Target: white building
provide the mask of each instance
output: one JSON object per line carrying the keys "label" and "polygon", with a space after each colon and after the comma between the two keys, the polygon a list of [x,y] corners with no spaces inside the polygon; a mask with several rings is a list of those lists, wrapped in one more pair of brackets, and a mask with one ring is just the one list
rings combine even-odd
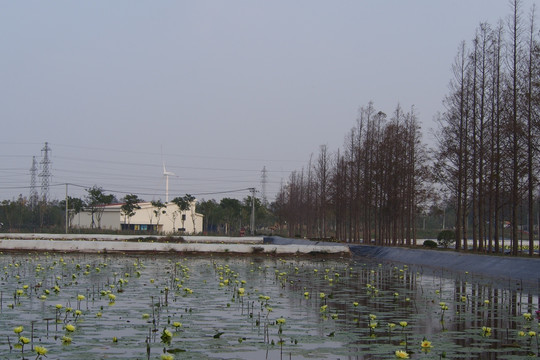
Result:
{"label": "white building", "polygon": [[203,215],[195,212],[195,207],[196,201],[191,203],[190,209],[181,212],[176,204],[169,202],[164,208],[158,209],[149,202],[139,203],[140,209],[135,209],[135,214],[131,217],[126,217],[121,208],[122,204],[107,205],[102,208],[102,212],[92,214],[90,211],[86,210],[75,215],[70,224],[72,228],[98,228],[112,230],[130,230],[144,232],[155,232],[165,234],[171,234],[175,232],[179,232],[187,234],[195,234],[202,232],[203,222]]}

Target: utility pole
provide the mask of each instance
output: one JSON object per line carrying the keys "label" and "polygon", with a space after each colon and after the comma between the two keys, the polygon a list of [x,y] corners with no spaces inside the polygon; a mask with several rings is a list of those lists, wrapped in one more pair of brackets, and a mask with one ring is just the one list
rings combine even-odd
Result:
{"label": "utility pole", "polygon": [[255,225],[255,188],[249,188],[252,194],[252,210],[251,212],[250,227],[252,237],[254,235]]}
{"label": "utility pole", "polygon": [[69,206],[68,193],[68,183],[65,184],[66,188],[65,205],[65,233],[68,234],[69,224],[68,210]]}

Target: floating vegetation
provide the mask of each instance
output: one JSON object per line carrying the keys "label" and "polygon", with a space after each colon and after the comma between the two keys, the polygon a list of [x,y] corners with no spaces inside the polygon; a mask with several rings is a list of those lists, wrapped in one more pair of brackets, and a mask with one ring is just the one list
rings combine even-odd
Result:
{"label": "floating vegetation", "polygon": [[331,259],[310,260],[295,258],[255,257],[182,257],[167,255],[152,256],[37,254],[26,255],[2,254],[0,258],[0,316],[2,320],[0,350],[1,359],[62,359],[66,358],[107,359],[202,359],[214,357],[225,359],[259,358],[264,359],[386,359],[395,358],[416,359],[443,358],[514,359],[539,355],[538,294],[507,282],[473,276],[467,272],[438,274],[409,266]]}

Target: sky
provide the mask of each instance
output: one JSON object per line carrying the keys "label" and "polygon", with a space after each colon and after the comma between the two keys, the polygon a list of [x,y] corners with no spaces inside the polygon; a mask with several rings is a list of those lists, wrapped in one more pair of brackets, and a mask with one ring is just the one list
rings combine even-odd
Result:
{"label": "sky", "polygon": [[[65,198],[67,185],[69,196],[84,198],[89,187],[98,186],[121,199],[125,194],[133,193],[146,200],[165,200],[165,179],[162,166],[176,175],[169,177],[169,199],[189,193],[200,199],[243,198],[250,194],[247,188],[256,187],[258,196],[273,201],[282,183],[286,183],[291,171],[306,167],[311,155],[317,156],[320,146],[325,144],[331,153],[343,148],[344,138],[356,122],[358,109],[372,101],[376,109],[390,114],[398,104],[406,110],[414,106],[422,126],[424,143],[433,145],[434,118],[444,110],[442,101],[448,90],[452,64],[460,42],[470,42],[481,21],[494,25],[512,12],[507,0],[401,0],[373,1],[350,0],[328,1],[315,0],[143,1],[64,1],[0,1],[0,201],[29,195],[32,160],[35,155],[40,174],[45,141],[50,148],[49,200]],[[523,11],[527,15],[533,0],[524,0]],[[267,178],[263,187],[263,167]],[[38,193],[42,177],[37,177]]]}

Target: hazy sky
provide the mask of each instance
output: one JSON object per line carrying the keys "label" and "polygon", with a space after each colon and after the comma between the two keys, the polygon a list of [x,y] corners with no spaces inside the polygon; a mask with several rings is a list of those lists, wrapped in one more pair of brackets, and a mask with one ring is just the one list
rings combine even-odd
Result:
{"label": "hazy sky", "polygon": [[[282,180],[286,182],[290,172],[303,167],[323,143],[333,152],[342,147],[344,137],[355,123],[358,108],[373,100],[376,108],[390,114],[398,103],[407,110],[414,105],[423,125],[425,143],[431,141],[428,129],[436,127],[432,118],[443,109],[442,100],[448,89],[451,65],[461,40],[470,42],[480,21],[493,24],[511,14],[507,0],[419,1],[328,1],[308,0],[236,1],[0,1],[0,200],[29,195],[31,156],[40,161],[45,141],[51,146],[51,198],[65,197],[65,183],[77,184],[69,187],[70,196],[85,197],[85,188],[97,185],[120,197],[132,192],[147,200],[166,198],[161,158],[176,176],[170,178],[170,197],[194,193],[198,198],[245,197],[249,192],[219,193],[253,187],[261,191],[261,169],[267,168],[267,197],[273,200]],[[528,13],[533,0],[523,1],[524,15]]]}

